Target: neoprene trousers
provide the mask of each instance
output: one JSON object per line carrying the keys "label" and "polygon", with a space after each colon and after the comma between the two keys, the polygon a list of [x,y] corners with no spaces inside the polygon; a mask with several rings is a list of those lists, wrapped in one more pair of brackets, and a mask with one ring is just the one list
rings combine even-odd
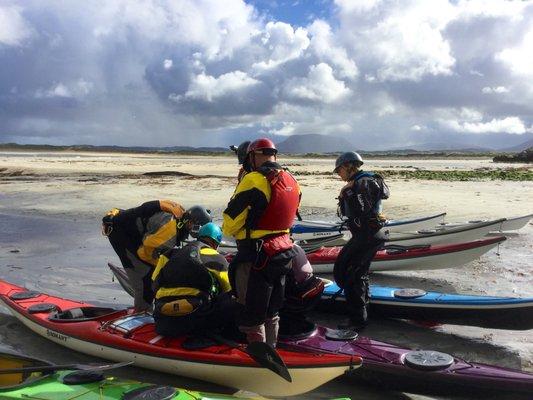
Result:
{"label": "neoprene trousers", "polygon": [[374,235],[367,235],[356,233],[352,237],[342,249],[337,258],[335,268],[340,268],[346,270],[346,275],[344,288],[348,309],[348,315],[353,322],[360,323],[365,323],[368,317],[367,313],[367,309],[369,301],[369,268],[372,260],[379,249],[382,245],[383,241],[374,237]]}

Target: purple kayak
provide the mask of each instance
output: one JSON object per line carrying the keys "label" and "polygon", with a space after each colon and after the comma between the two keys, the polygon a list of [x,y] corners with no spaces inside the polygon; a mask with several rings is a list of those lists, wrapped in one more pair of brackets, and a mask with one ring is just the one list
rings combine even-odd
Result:
{"label": "purple kayak", "polygon": [[438,351],[414,350],[360,336],[352,331],[334,330],[319,326],[304,335],[294,336],[284,336],[278,346],[295,350],[324,351],[336,354],[357,355],[363,357],[363,366],[350,374],[369,383],[384,385],[388,388],[403,391],[425,393],[463,393],[482,392],[506,394],[519,393],[533,395],[533,375],[517,370],[479,363],[471,362]]}

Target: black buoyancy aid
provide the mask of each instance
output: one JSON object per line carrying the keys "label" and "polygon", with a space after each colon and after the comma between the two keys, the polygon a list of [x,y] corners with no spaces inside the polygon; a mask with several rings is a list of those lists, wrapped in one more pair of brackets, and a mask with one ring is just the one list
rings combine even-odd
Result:
{"label": "black buoyancy aid", "polygon": [[216,294],[219,290],[219,286],[217,281],[203,264],[201,259],[200,252],[202,248],[210,246],[199,242],[192,242],[181,248],[174,248],[168,255],[169,260],[161,270],[155,281],[160,288],[178,288],[183,287],[190,288],[194,288],[205,294],[210,295]]}
{"label": "black buoyancy aid", "polygon": [[[389,189],[380,175],[371,172],[359,171],[353,178],[354,183],[353,187],[345,190],[339,198],[340,214],[349,218],[358,217],[370,213],[376,215],[381,213],[382,207],[381,200],[389,198]],[[376,182],[375,189],[370,192],[362,193],[361,188],[361,181],[366,178]]]}
{"label": "black buoyancy aid", "polygon": [[268,169],[264,171],[258,170],[269,180],[271,191],[271,198],[265,210],[257,222],[254,229],[261,230],[280,230],[289,229],[292,225],[298,209],[300,198],[300,192],[298,183],[292,175],[287,171],[274,169]]}

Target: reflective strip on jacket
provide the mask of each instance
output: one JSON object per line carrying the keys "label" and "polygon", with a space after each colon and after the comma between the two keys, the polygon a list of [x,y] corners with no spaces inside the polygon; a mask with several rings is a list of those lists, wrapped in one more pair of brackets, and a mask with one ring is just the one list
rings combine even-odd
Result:
{"label": "reflective strip on jacket", "polygon": [[[252,229],[261,217],[267,208],[271,199],[272,191],[270,183],[266,176],[260,172],[254,171],[244,175],[238,184],[232,197],[226,209],[223,214],[223,222],[222,229],[224,234],[233,237],[238,240],[247,239],[247,228],[250,228],[249,233],[249,239],[259,239],[275,233],[288,233],[290,228],[269,230],[270,229]],[[272,165],[281,168],[278,164],[270,163]],[[297,189],[300,194],[299,185]]]}
{"label": "reflective strip on jacket", "polygon": [[156,267],[160,255],[173,248],[176,244],[177,229],[176,222],[172,214],[165,212],[159,212],[150,217],[146,224],[146,229],[141,246],[137,249],[137,254],[140,259]]}
{"label": "reflective strip on jacket", "polygon": [[[152,275],[152,281],[157,282],[158,286],[155,296],[156,299],[167,297],[204,297],[210,294],[217,294],[230,291],[231,289],[227,270],[228,264],[225,258],[214,249],[208,246],[200,248],[199,254],[202,266],[209,273],[211,282],[211,288],[204,287],[203,289],[193,286],[195,282],[188,282],[191,286],[185,286],[174,287],[170,282],[161,282],[160,275],[163,269],[169,265],[169,259],[164,255],[160,256],[158,263]],[[178,269],[179,274],[180,263],[172,265]],[[216,293],[209,293],[215,289]],[[203,274],[200,269],[199,274]],[[173,262],[178,261],[182,260],[173,260]]]}

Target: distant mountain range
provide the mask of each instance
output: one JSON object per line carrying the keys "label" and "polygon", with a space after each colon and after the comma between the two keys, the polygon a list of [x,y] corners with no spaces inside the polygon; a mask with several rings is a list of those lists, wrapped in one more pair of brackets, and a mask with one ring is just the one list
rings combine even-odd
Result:
{"label": "distant mountain range", "polygon": [[[369,147],[363,148],[345,138],[327,135],[313,134],[294,135],[287,137],[272,136],[280,153],[302,154],[317,153],[317,154],[336,153],[353,150],[368,154],[377,153],[415,154],[419,152],[426,153],[443,152],[466,153],[474,154],[479,153],[502,152],[517,153],[533,147],[533,133],[519,136],[507,134],[477,135],[456,135],[447,137],[446,142],[431,142],[408,145],[404,147],[393,147],[382,149],[372,149],[372,143],[364,143]],[[61,146],[47,145],[22,145],[14,143],[0,144],[0,150],[80,151],[113,152],[186,153],[216,153],[229,152],[229,147],[208,147],[174,146],[161,147],[135,146],[130,147],[109,145],[104,146],[84,145],[65,145]]]}
{"label": "distant mountain range", "polygon": [[[330,153],[348,151],[361,151],[366,153],[379,152],[398,152],[402,153],[417,152],[450,152],[473,153],[502,152],[519,152],[533,146],[533,134],[527,134],[520,136],[508,134],[496,134],[484,136],[480,135],[456,135],[448,137],[446,142],[430,142],[415,144],[403,147],[393,147],[382,149],[372,149],[370,142],[368,148],[362,149],[354,143],[340,137],[312,134],[291,136],[276,144],[280,152],[293,153]],[[510,147],[509,144],[515,143],[521,139],[525,141]]]}
{"label": "distant mountain range", "polygon": [[0,144],[0,149],[8,150],[15,149],[28,150],[73,151],[84,151],[107,152],[158,152],[162,153],[181,152],[187,153],[188,152],[229,152],[229,147],[202,147],[180,146],[160,147],[138,146],[122,146],[106,145],[102,146],[88,145],[64,145],[60,146],[50,145],[21,144],[11,143]]}
{"label": "distant mountain range", "polygon": [[533,139],[531,139],[519,145],[501,149],[501,151],[510,152],[521,152],[525,150],[533,147]]}

